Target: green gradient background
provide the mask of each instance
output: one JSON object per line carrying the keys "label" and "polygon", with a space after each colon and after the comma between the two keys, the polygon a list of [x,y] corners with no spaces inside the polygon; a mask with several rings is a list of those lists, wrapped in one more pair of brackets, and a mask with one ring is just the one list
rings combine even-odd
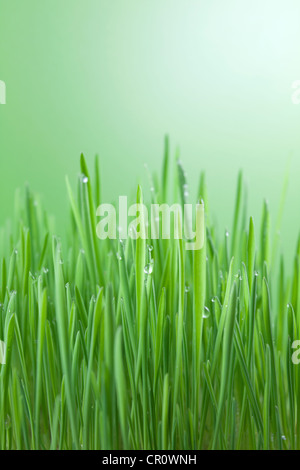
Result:
{"label": "green gradient background", "polygon": [[56,216],[61,230],[67,210],[65,179],[67,173],[74,182],[79,168],[79,154],[84,152],[89,162],[99,152],[102,168],[103,194],[106,201],[131,191],[139,179],[146,181],[144,162],[153,170],[160,170],[164,133],[170,133],[173,154],[178,145],[194,193],[200,170],[206,169],[211,206],[220,227],[231,226],[236,178],[239,168],[243,169],[248,184],[250,213],[260,217],[263,197],[268,198],[272,215],[276,214],[285,169],[291,156],[291,173],[282,233],[282,249],[288,253],[294,246],[299,227],[300,107],[291,103],[291,83],[300,77],[300,2],[295,0],[274,1],[268,0],[150,0],[0,0],[0,79],[7,83],[7,104],[0,107],[1,222],[12,213],[14,190],[28,181],[31,187],[42,194],[45,207]]}

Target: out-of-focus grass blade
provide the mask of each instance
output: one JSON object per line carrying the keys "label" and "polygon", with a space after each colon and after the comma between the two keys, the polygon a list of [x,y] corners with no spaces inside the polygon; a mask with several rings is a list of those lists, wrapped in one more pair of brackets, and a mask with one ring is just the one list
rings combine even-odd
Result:
{"label": "out-of-focus grass blade", "polygon": [[121,429],[122,437],[124,444],[125,448],[128,448],[128,439],[127,416],[127,390],[123,359],[122,342],[122,329],[123,328],[119,327],[116,333],[114,349],[114,356],[115,378],[116,387],[118,402],[118,406],[120,418]]}

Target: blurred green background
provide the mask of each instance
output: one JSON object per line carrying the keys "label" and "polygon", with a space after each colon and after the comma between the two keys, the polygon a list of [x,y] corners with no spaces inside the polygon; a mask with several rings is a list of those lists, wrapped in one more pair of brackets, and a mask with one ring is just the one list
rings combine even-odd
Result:
{"label": "blurred green background", "polygon": [[75,183],[79,168],[79,156],[82,151],[91,163],[96,152],[101,156],[103,197],[107,202],[133,190],[138,180],[147,181],[144,163],[152,170],[160,170],[165,132],[170,135],[173,156],[177,144],[194,194],[196,190],[200,169],[206,169],[211,208],[220,228],[231,227],[237,172],[242,167],[248,185],[250,214],[260,218],[263,197],[268,198],[274,222],[285,172],[290,159],[290,179],[283,223],[281,248],[286,253],[294,249],[299,228],[300,106],[291,104],[292,82],[300,77],[300,0],[237,0],[0,0],[0,79],[7,83],[7,104],[0,107],[1,223],[12,213],[15,188],[28,181],[32,189],[41,194],[45,208],[55,215],[61,231],[67,210],[65,174]]}

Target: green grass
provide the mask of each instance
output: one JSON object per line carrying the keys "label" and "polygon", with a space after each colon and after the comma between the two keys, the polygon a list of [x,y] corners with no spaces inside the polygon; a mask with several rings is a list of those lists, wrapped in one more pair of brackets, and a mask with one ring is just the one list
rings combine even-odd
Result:
{"label": "green grass", "polygon": [[[62,242],[53,232],[53,222],[27,187],[25,195],[17,194],[13,224],[7,224],[0,232],[1,275],[0,290],[0,338],[7,344],[6,365],[0,365],[0,449],[13,449],[300,449],[299,366],[292,364],[292,342],[300,336],[300,241],[296,249],[293,271],[287,275],[284,257],[279,259],[277,241],[270,229],[269,207],[264,202],[260,227],[247,215],[245,187],[242,174],[238,176],[236,203],[233,213],[228,212],[228,221],[233,220],[232,232],[218,232],[211,222],[204,172],[200,177],[198,200],[205,203],[205,247],[195,251],[185,250],[185,240],[98,240],[96,233],[96,208],[101,200],[98,158],[91,176],[83,156],[76,194],[67,180],[70,209],[66,241]],[[181,162],[177,159],[172,174],[168,140],[166,138],[162,177],[153,177],[150,203],[165,203],[172,194],[182,205],[187,201],[187,181]],[[143,202],[142,188],[137,188],[137,202]],[[141,213],[141,230],[145,222]],[[280,270],[274,269],[279,260]]]}

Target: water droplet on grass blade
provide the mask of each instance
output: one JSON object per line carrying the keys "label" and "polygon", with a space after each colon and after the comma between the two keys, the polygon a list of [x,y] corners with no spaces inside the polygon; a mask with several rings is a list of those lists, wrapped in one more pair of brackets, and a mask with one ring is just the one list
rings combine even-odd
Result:
{"label": "water droplet on grass blade", "polygon": [[84,175],[83,174],[82,181],[84,184],[88,183],[88,177]]}
{"label": "water droplet on grass blade", "polygon": [[210,311],[205,305],[204,310],[202,317],[204,318],[208,318],[210,315]]}
{"label": "water droplet on grass blade", "polygon": [[150,274],[153,272],[153,262],[152,262],[150,263],[149,263],[145,266],[144,271],[144,273],[149,275]]}
{"label": "water droplet on grass blade", "polygon": [[5,429],[9,429],[11,425],[11,420],[10,415],[7,414],[5,420]]}

